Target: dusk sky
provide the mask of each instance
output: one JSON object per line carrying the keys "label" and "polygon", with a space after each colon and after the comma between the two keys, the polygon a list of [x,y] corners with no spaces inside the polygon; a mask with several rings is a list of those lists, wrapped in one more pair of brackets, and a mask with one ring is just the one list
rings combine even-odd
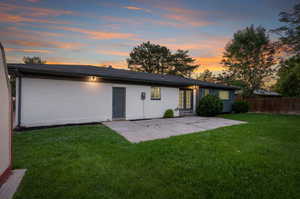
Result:
{"label": "dusk sky", "polygon": [[290,10],[297,0],[176,0],[169,1],[159,0],[112,0],[108,1],[92,0],[12,0],[4,1],[0,0],[0,39],[6,50],[7,61],[21,63],[23,56],[39,56],[51,63],[76,64],[109,65],[121,68],[127,68],[126,59],[133,47],[147,41],[166,46],[172,50],[182,49],[190,51],[190,55],[195,58],[201,66],[200,71],[207,69],[219,72],[222,68],[220,62],[225,45],[236,31],[252,24],[256,26],[260,25],[268,29],[279,27],[278,16],[279,12]]}

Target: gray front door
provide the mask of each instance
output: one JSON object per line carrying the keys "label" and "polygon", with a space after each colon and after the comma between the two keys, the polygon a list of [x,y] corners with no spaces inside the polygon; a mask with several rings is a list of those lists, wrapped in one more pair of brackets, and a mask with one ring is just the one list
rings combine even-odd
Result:
{"label": "gray front door", "polygon": [[113,87],[113,94],[112,99],[113,97],[112,108],[112,115],[113,119],[125,119],[125,109],[126,105],[125,101],[126,97],[126,88],[120,87]]}

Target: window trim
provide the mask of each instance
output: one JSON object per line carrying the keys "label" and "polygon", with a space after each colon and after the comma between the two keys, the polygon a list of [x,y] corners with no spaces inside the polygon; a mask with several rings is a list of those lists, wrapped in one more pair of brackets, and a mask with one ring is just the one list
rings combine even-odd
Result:
{"label": "window trim", "polygon": [[[210,95],[210,89],[208,88],[204,88],[204,93],[203,91],[204,95],[205,96]],[[206,92],[207,90],[207,94]]]}
{"label": "window trim", "polygon": [[[181,89],[179,89],[179,96],[178,107],[180,110],[184,110],[185,108],[185,90]],[[181,103],[182,107],[180,105],[180,101],[182,104]],[[182,97],[181,95],[182,92]]]}
{"label": "window trim", "polygon": [[[219,90],[218,93],[218,97],[222,100],[230,100],[230,91],[226,90]],[[227,92],[228,94],[228,98],[224,99],[220,97],[220,93],[223,92]]]}
{"label": "window trim", "polygon": [[[153,100],[161,100],[161,87],[153,86],[151,86],[150,91],[150,99]],[[159,98],[156,98],[152,96],[152,89],[155,89],[153,88],[158,88],[159,90]]]}

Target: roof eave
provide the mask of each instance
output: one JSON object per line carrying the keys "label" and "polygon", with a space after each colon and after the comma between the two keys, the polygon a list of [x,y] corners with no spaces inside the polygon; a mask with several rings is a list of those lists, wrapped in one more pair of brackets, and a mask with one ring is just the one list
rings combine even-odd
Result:
{"label": "roof eave", "polygon": [[101,78],[105,80],[115,80],[133,82],[139,83],[156,84],[171,86],[179,86],[177,87],[184,86],[190,86],[194,85],[192,82],[188,83],[189,82],[184,83],[180,83],[168,81],[159,81],[139,79],[120,77],[115,77],[102,75],[83,73],[70,73],[58,71],[45,71],[30,69],[14,68],[10,68],[11,73],[15,74],[17,76],[21,76],[26,74],[37,75],[43,76],[44,75],[68,77],[82,77],[95,76]]}
{"label": "roof eave", "polygon": [[122,77],[114,75],[98,74],[97,74],[93,72],[81,72],[75,71],[67,72],[56,70],[45,70],[29,68],[19,67],[19,65],[17,64],[8,64],[9,71],[17,76],[19,76],[23,73],[37,75],[35,74],[42,75],[51,75],[56,76],[73,77],[77,77],[96,76],[104,79],[117,80],[135,82],[151,84],[151,83],[172,86],[197,86],[209,88],[213,88],[231,90],[237,90],[241,89],[239,87],[223,85],[206,82],[204,82],[197,80],[193,79],[189,79],[187,78],[179,81],[165,80],[158,80],[146,79],[127,77]]}

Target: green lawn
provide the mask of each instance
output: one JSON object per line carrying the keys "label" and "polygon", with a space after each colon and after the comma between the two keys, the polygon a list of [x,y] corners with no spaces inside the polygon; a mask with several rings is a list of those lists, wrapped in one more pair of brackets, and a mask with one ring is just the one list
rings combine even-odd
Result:
{"label": "green lawn", "polygon": [[152,198],[156,199],[209,198],[289,198],[300,198],[300,116],[269,115],[261,114],[238,114],[236,115],[224,115],[223,117],[233,119],[249,121],[245,124],[165,139],[136,144],[132,144],[111,130],[101,125],[80,126],[64,127],[30,131],[14,136],[14,168],[28,168],[27,173],[15,197],[19,199],[83,199],[110,198],[135,199]]}

